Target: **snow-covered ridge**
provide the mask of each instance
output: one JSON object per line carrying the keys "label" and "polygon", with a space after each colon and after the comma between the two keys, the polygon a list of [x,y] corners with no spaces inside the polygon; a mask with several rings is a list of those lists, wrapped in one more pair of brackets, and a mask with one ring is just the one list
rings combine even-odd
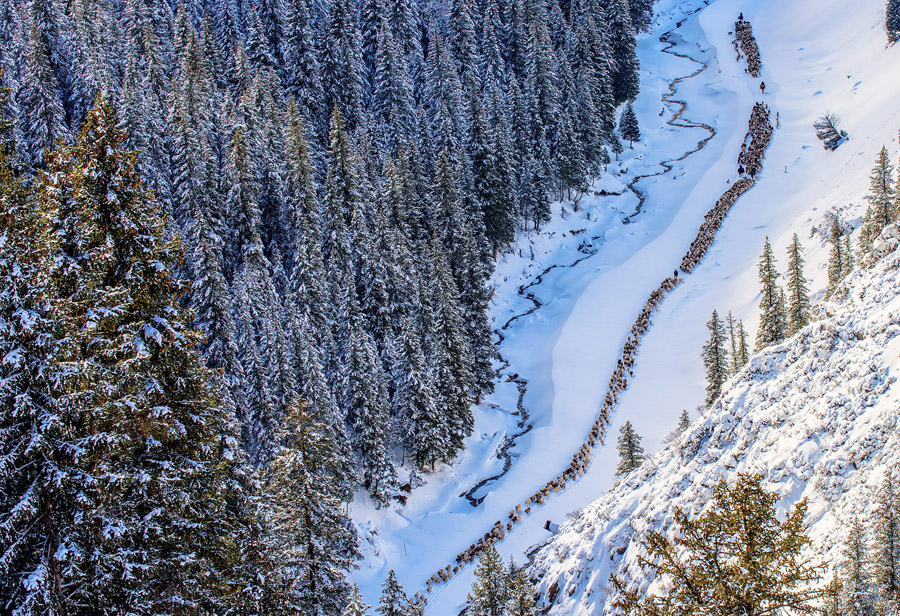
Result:
{"label": "snow-covered ridge", "polygon": [[645,590],[654,588],[637,565],[642,539],[649,528],[669,529],[676,506],[698,514],[708,502],[713,485],[722,478],[731,480],[739,472],[763,473],[768,487],[783,496],[779,506],[785,510],[805,496],[809,502],[811,549],[831,563],[839,562],[848,522],[856,515],[870,516],[884,471],[900,464],[900,435],[897,430],[900,387],[896,384],[900,366],[900,229],[896,225],[886,230],[875,251],[882,257],[869,269],[857,270],[844,283],[835,300],[819,305],[817,320],[784,343],[761,351],[730,381],[716,405],[677,440],[560,528],[559,534],[535,556],[532,573],[541,578],[539,589],[553,614],[612,614],[609,577],[613,573],[625,576]]}

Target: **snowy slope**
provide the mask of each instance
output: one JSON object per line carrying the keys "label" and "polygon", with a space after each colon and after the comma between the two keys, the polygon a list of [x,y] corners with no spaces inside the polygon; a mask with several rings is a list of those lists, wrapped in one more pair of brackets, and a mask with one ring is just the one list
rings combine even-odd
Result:
{"label": "snowy slope", "polygon": [[554,594],[551,614],[609,614],[609,574],[623,574],[646,589],[648,583],[637,564],[642,538],[649,528],[669,530],[676,506],[696,515],[709,503],[713,484],[723,478],[731,480],[737,472],[759,472],[766,477],[767,488],[781,495],[780,509],[786,510],[802,497],[808,497],[811,549],[833,563],[838,563],[849,523],[857,514],[871,520],[876,501],[875,492],[885,472],[900,465],[900,433],[897,429],[900,388],[896,381],[900,371],[900,227],[888,228],[879,247],[892,250],[870,270],[858,270],[847,280],[836,301],[818,306],[818,320],[784,343],[757,354],[729,384],[719,402],[676,441],[563,526],[556,538],[538,553],[531,573],[541,577],[540,589],[547,603]]}
{"label": "snowy slope", "polygon": [[[554,221],[540,233],[521,238],[517,250],[498,263],[492,309],[496,328],[523,313],[503,330],[501,378],[496,392],[477,409],[476,430],[460,460],[428,477],[403,508],[375,511],[361,497],[353,505],[353,515],[363,534],[365,559],[355,577],[369,603],[375,603],[387,569],[393,568],[408,591],[423,590],[427,579],[526,497],[560,472],[591,428],[625,336],[650,291],[675,268],[715,199],[736,179],[736,159],[753,102],[764,99],[781,118],[759,183],[735,205],[705,261],[665,300],[641,346],[633,379],[613,418],[609,433],[614,436],[625,419],[634,423],[650,453],[673,427],[682,408],[693,409],[702,402],[704,382],[699,352],[710,310],[733,311],[753,330],[756,322],[756,259],[768,234],[780,258],[795,230],[806,247],[813,291],[824,288],[826,250],[820,236],[809,233],[832,207],[846,209],[845,218],[855,218],[877,150],[886,142],[896,155],[900,48],[884,50],[879,0],[780,3],[773,0],[660,0],[653,30],[639,41],[643,88],[636,105],[644,137],[593,189],[621,196],[584,196],[576,212],[571,203],[556,204]],[[528,548],[547,539],[544,520],[562,521],[569,512],[585,507],[614,485],[615,446],[599,447],[587,474],[517,527],[498,548],[521,563]],[[710,125],[718,134],[700,151],[673,165],[668,173],[639,180],[635,187],[646,197],[642,213],[624,225],[639,201],[626,187],[634,178],[664,171],[660,164],[694,150],[709,133],[699,128],[676,128],[667,123],[679,107],[660,100],[674,79],[694,74],[702,62],[710,68],[676,85],[676,98],[688,102],[684,118]],[[762,52],[766,95],[735,58],[729,33],[739,11],[752,21]],[[461,495],[504,468],[495,454],[506,436],[522,432],[516,412],[520,390],[510,378],[527,381],[523,403],[531,430],[516,440],[509,472],[472,494],[484,500],[475,508]],[[429,595],[428,615],[457,614],[472,581],[471,566]],[[810,125],[826,109],[840,114],[852,140],[833,153],[823,151]],[[667,55],[658,36],[671,31],[675,51],[696,61]],[[534,301],[517,292],[524,285]]]}

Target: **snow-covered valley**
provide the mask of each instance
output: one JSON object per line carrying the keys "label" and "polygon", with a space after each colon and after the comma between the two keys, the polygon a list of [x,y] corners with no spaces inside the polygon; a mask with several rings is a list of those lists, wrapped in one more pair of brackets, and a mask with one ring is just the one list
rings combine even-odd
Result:
{"label": "snow-covered valley", "polygon": [[[629,330],[650,292],[676,268],[713,202],[738,178],[736,161],[754,101],[765,101],[779,121],[758,183],[735,204],[704,261],[665,298],[640,346],[633,375],[586,473],[519,523],[497,547],[504,556],[522,563],[531,547],[548,540],[545,521],[563,522],[572,511],[586,511],[536,556],[545,593],[555,581],[565,592],[558,614],[600,612],[609,571],[608,551],[640,538],[641,522],[629,523],[632,512],[650,512],[660,520],[679,492],[692,499],[723,472],[773,469],[792,503],[815,472],[750,450],[731,461],[731,448],[753,432],[747,402],[763,398],[748,381],[725,396],[726,414],[742,421],[712,433],[726,452],[701,448],[689,470],[669,448],[645,468],[658,470],[635,490],[641,470],[594,505],[613,486],[617,455],[612,437],[626,420],[631,421],[651,453],[674,426],[682,409],[695,410],[703,401],[704,375],[699,353],[710,311],[731,312],[753,328],[756,322],[757,284],[756,260],[768,235],[781,262],[789,239],[796,231],[804,244],[814,299],[825,287],[825,233],[813,233],[833,207],[849,222],[859,218],[871,163],[884,143],[895,157],[900,114],[896,101],[900,64],[896,48],[884,49],[880,1],[802,3],[717,0],[713,2],[660,0],[652,30],[639,41],[642,82],[636,107],[645,139],[624,154],[578,203],[555,204],[553,221],[538,234],[522,235],[515,251],[498,264],[492,310],[494,325],[502,333],[500,383],[476,411],[476,430],[460,460],[429,477],[402,508],[372,510],[361,497],[353,505],[353,517],[362,530],[364,560],[354,576],[369,603],[376,603],[386,571],[394,568],[408,592],[425,591],[426,581],[509,511],[563,470],[592,427]],[[731,30],[739,12],[752,22],[762,53],[764,94],[733,51]],[[430,591],[427,614],[457,614],[473,581],[471,566]],[[759,441],[760,451],[808,452],[807,464],[818,459],[800,445],[829,417],[811,410],[792,432]],[[822,150],[811,123],[827,109],[841,116],[852,140],[833,153]],[[779,368],[794,341],[753,359],[754,377],[766,389],[770,378],[797,385],[804,380]],[[891,305],[856,317],[857,306],[844,308],[834,328],[847,332],[864,325],[891,338]],[[860,366],[874,360],[885,388],[891,383],[889,360],[898,350],[875,343],[860,354]],[[854,280],[857,287],[893,284],[889,269],[884,267]],[[812,347],[835,333],[822,321],[800,335]],[[823,523],[813,536],[824,539],[834,527],[825,502],[811,512]],[[848,387],[867,375],[835,365],[834,374]],[[695,423],[686,439],[699,439],[706,427],[722,424],[711,415]],[[508,473],[496,452],[528,426],[511,447]],[[640,200],[626,186],[641,175],[634,188],[645,197],[640,214],[633,216]],[[471,493],[476,507],[464,495],[484,479],[503,474]],[[786,411],[760,409],[761,417],[781,417]],[[717,134],[694,153],[710,133],[696,124],[711,126]],[[521,385],[527,423],[518,412]],[[814,363],[794,362],[790,367],[823,368]],[[677,79],[670,102],[661,99]],[[642,510],[645,493],[657,499]],[[687,103],[679,122],[671,121],[682,105]],[[792,397],[790,409],[807,408]]]}

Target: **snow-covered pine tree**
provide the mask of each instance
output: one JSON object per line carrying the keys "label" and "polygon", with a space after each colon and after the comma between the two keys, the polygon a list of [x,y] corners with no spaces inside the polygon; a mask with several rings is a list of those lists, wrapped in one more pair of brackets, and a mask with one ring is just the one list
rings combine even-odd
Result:
{"label": "snow-covered pine tree", "polygon": [[[558,84],[562,76],[558,70],[559,62],[556,57],[548,23],[548,3],[544,0],[530,0],[525,3],[526,11],[526,33],[524,55],[525,78],[523,88],[526,97],[531,101],[534,127],[536,131],[546,131],[548,143],[552,144],[556,142],[558,126],[562,119],[561,98]],[[533,136],[535,140],[541,135],[537,134]]]}
{"label": "snow-covered pine tree", "polygon": [[885,27],[889,42],[893,43],[900,39],[900,0],[887,0],[885,11]]}
{"label": "snow-covered pine tree", "polygon": [[626,105],[622,113],[619,123],[619,130],[623,139],[628,140],[630,147],[633,147],[633,142],[640,141],[641,136],[637,117],[633,107],[633,104],[630,100]]}
{"label": "snow-covered pine tree", "polygon": [[297,102],[299,114],[310,124],[310,134],[318,136],[325,133],[327,120],[326,113],[328,109],[324,100],[324,95],[312,16],[307,5],[307,0],[284,0],[284,35],[280,42],[283,61],[281,68],[282,81],[286,90]]}
{"label": "snow-covered pine tree", "polygon": [[327,276],[327,281],[331,291],[331,312],[341,309],[338,299],[346,277],[355,278],[348,226],[350,216],[360,200],[357,174],[351,154],[351,149],[342,114],[336,105],[332,112],[327,157],[327,172],[324,190],[325,194],[322,209],[322,232],[323,236],[322,249]]}
{"label": "snow-covered pine tree", "polygon": [[368,609],[372,606],[370,606],[364,602],[357,584],[354,583],[354,585],[347,600],[346,605],[340,614],[343,616],[368,616]]}
{"label": "snow-covered pine tree", "polygon": [[766,237],[764,248],[759,264],[759,274],[761,286],[760,311],[760,325],[757,333],[756,344],[757,351],[769,345],[783,341],[785,336],[785,325],[781,308],[781,291],[777,281],[780,275],[776,268],[776,260],[768,237]]}
{"label": "snow-covered pine tree", "polygon": [[866,234],[870,241],[874,241],[885,227],[894,219],[896,206],[894,190],[893,169],[887,148],[883,146],[879,153],[870,178],[870,190],[867,196],[870,206],[863,223],[866,228]]}
{"label": "snow-covered pine tree", "polygon": [[496,129],[491,125],[489,111],[476,92],[470,92],[469,97],[470,133],[468,139],[472,168],[472,177],[474,184],[474,197],[480,205],[487,236],[493,247],[495,252],[507,246],[514,239],[515,225],[515,215],[514,202],[511,193],[514,186],[510,161],[503,156]]}
{"label": "snow-covered pine tree", "polygon": [[888,469],[878,494],[878,507],[875,515],[874,534],[874,543],[872,556],[875,590],[883,607],[896,606],[900,597],[900,496],[893,471]]}
{"label": "snow-covered pine tree", "polygon": [[393,377],[397,384],[391,403],[392,413],[400,428],[400,437],[404,447],[420,469],[433,468],[436,462],[445,458],[449,439],[446,417],[438,411],[436,397],[417,334],[409,317],[404,317],[401,326],[400,336],[393,351],[395,356]]}
{"label": "snow-covered pine tree", "polygon": [[851,244],[850,231],[844,234],[844,243],[842,253],[841,268],[843,277],[845,277],[854,269],[854,257]]}
{"label": "snow-covered pine tree", "polygon": [[50,54],[46,41],[36,24],[31,30],[26,51],[22,88],[18,95],[18,105],[22,109],[25,141],[24,148],[28,155],[28,165],[42,166],[44,151],[60,141],[64,141],[70,136],[59,83],[51,65]]}
{"label": "snow-covered pine tree", "polygon": [[508,573],[501,557],[493,545],[488,544],[482,553],[475,571],[475,580],[468,598],[469,606],[467,612],[473,616],[507,616],[507,603],[510,591]]}
{"label": "snow-covered pine tree", "polygon": [[304,401],[296,400],[288,407],[276,434],[277,447],[266,471],[265,503],[271,543],[275,561],[279,564],[279,582],[287,591],[291,603],[285,607],[307,614],[337,616],[341,614],[351,592],[345,576],[359,557],[357,535],[341,502],[339,481],[332,471],[339,464],[334,458],[338,454],[328,435],[329,429],[313,417]]}
{"label": "snow-covered pine tree", "polygon": [[462,314],[458,304],[458,292],[438,241],[434,239],[431,245],[427,279],[431,286],[429,293],[434,322],[429,334],[432,353],[432,376],[437,396],[438,409],[443,418],[443,430],[447,431],[447,441],[444,459],[450,461],[463,447],[464,439],[469,436],[474,428],[474,419],[471,407],[475,382],[470,363],[471,352],[463,327]]}
{"label": "snow-covered pine tree", "polygon": [[844,616],[866,616],[873,613],[874,599],[871,587],[871,578],[868,568],[868,547],[864,527],[858,518],[853,518],[844,551],[844,559],[842,569],[842,583],[841,602]]}
{"label": "snow-covered pine tree", "polygon": [[833,219],[829,234],[829,238],[830,250],[827,264],[828,284],[825,297],[829,297],[834,291],[844,276],[844,265],[846,261],[846,255],[844,255],[844,245],[842,241],[843,230],[837,217]]}
{"label": "snow-covered pine tree", "polygon": [[239,259],[236,264],[234,286],[237,299],[236,313],[244,371],[249,384],[249,416],[244,418],[246,443],[254,461],[265,460],[278,419],[296,392],[296,381],[292,365],[291,346],[283,326],[281,301],[270,274],[271,264],[265,255],[260,233],[261,215],[257,199],[258,186],[253,175],[245,127],[239,124],[233,129],[232,142],[226,173],[229,180],[228,208],[234,219],[233,243]]}
{"label": "snow-covered pine tree", "polygon": [[378,506],[384,506],[389,502],[392,490],[396,483],[396,473],[390,451],[388,406],[381,362],[377,355],[372,338],[364,328],[353,280],[347,277],[341,287],[342,296],[339,304],[341,311],[338,318],[336,339],[341,342],[341,359],[339,379],[339,401],[353,430],[352,442],[359,457],[364,485]]}
{"label": "snow-covered pine tree", "polygon": [[618,161],[619,160],[619,156],[624,150],[621,141],[614,134],[609,137],[610,143],[610,147],[612,151],[615,155],[615,160]]}
{"label": "snow-covered pine tree", "polygon": [[379,616],[413,616],[409,608],[409,600],[406,594],[398,580],[393,569],[391,569],[382,586],[382,591],[380,601],[376,611]]}
{"label": "snow-covered pine tree", "polygon": [[[78,507],[73,494],[52,489],[64,481],[72,461],[61,456],[72,442],[66,425],[60,422],[57,398],[63,393],[55,379],[65,373],[56,354],[55,325],[51,310],[51,279],[54,254],[58,248],[50,224],[55,212],[32,198],[12,160],[16,146],[10,134],[12,126],[0,112],[0,298],[0,378],[0,549],[0,604],[11,613],[36,614],[67,608],[66,598],[54,581],[62,565],[57,547],[71,530]],[[0,89],[0,107],[5,107],[7,92]]]}
{"label": "snow-covered pine tree", "polygon": [[464,328],[469,337],[472,356],[472,369],[478,393],[484,394],[493,391],[495,373],[491,362],[496,356],[492,330],[487,321],[487,308],[489,299],[488,272],[478,253],[474,231],[465,213],[458,195],[458,183],[455,171],[446,151],[442,151],[438,157],[431,189],[431,210],[429,218],[445,252],[460,294],[464,315]]}
{"label": "snow-covered pine tree", "polygon": [[787,277],[788,311],[787,320],[789,333],[794,334],[808,324],[810,319],[810,303],[807,282],[803,270],[804,261],[802,255],[802,248],[797,234],[795,233],[788,251]]}
{"label": "snow-covered pine tree", "polygon": [[626,421],[620,430],[620,434],[617,443],[617,450],[620,458],[616,473],[617,476],[624,475],[638,468],[642,463],[644,459],[644,451],[641,445],[641,438],[634,429],[630,421]]}
{"label": "snow-covered pine tree", "polygon": [[615,104],[620,104],[628,100],[632,100],[637,96],[639,88],[639,80],[638,76],[639,64],[636,52],[635,31],[631,19],[628,0],[609,0],[606,4],[604,11],[605,22],[608,26],[610,34],[610,44],[614,65],[612,81]]}
{"label": "snow-covered pine tree", "polygon": [[690,425],[690,417],[686,409],[683,409],[679,418],[679,422],[677,428],[679,433],[684,433]]}
{"label": "snow-covered pine tree", "polygon": [[725,324],[730,346],[730,353],[731,361],[729,367],[729,374],[732,376],[736,374],[740,368],[737,363],[740,359],[739,338],[739,333],[737,329],[737,323],[730,310],[725,320]]}
{"label": "snow-covered pine tree", "polygon": [[507,603],[507,612],[508,616],[534,616],[536,607],[535,602],[535,589],[527,573],[525,567],[518,567],[511,558],[508,571],[509,581],[509,597]]}
{"label": "snow-covered pine tree", "polygon": [[285,129],[286,154],[288,159],[287,188],[292,208],[290,226],[293,248],[288,254],[294,265],[290,272],[289,289],[296,307],[304,313],[313,329],[316,340],[321,341],[327,326],[329,293],[322,250],[322,231],[318,187],[315,181],[315,170],[306,136],[305,126],[297,106],[291,99],[287,106],[287,125]]}
{"label": "snow-covered pine tree", "polygon": [[702,355],[706,371],[707,384],[706,389],[707,393],[705,403],[707,408],[711,407],[720,394],[723,383],[727,380],[730,373],[726,343],[726,333],[722,322],[718,315],[716,310],[713,310],[711,318],[707,323],[707,328],[710,333],[709,339],[703,346]]}
{"label": "snow-covered pine tree", "polygon": [[327,4],[328,13],[320,33],[322,54],[321,69],[321,79],[324,91],[326,109],[337,108],[350,129],[354,129],[361,122],[363,107],[363,69],[359,28],[356,18],[356,4],[351,0],[336,0]]}
{"label": "snow-covered pine tree", "polygon": [[746,364],[749,359],[750,353],[746,330],[744,329],[742,321],[738,321],[738,340],[739,342],[738,347],[740,351],[739,357],[732,357],[734,365],[738,370]]}
{"label": "snow-covered pine tree", "polygon": [[187,328],[187,314],[178,303],[190,287],[175,275],[181,248],[166,237],[163,220],[139,180],[135,153],[123,150],[124,134],[118,131],[112,106],[99,98],[83,125],[76,144],[54,153],[39,188],[42,210],[55,212],[55,235],[61,243],[55,291],[59,322],[59,359],[65,367],[58,415],[41,420],[50,426],[58,457],[42,497],[58,504],[34,510],[42,516],[71,516],[68,521],[45,519],[39,526],[52,532],[41,550],[53,560],[37,574],[55,587],[67,589],[61,613],[79,612],[85,604],[104,613],[164,611],[177,604],[190,611],[204,604],[214,611],[224,611],[236,552],[229,500],[244,498],[224,485],[230,465],[220,441],[227,436],[229,422],[212,396],[209,377],[196,350],[200,336]]}

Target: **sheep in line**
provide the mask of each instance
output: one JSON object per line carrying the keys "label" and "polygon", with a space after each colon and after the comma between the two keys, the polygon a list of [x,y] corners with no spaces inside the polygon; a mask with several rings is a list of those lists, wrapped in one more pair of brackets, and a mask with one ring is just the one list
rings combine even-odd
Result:
{"label": "sheep in line", "polygon": [[762,67],[761,59],[758,45],[752,32],[752,27],[750,22],[744,20],[741,16],[735,23],[735,27],[734,31],[737,42],[746,58],[747,64],[747,70],[752,77],[759,77]]}

